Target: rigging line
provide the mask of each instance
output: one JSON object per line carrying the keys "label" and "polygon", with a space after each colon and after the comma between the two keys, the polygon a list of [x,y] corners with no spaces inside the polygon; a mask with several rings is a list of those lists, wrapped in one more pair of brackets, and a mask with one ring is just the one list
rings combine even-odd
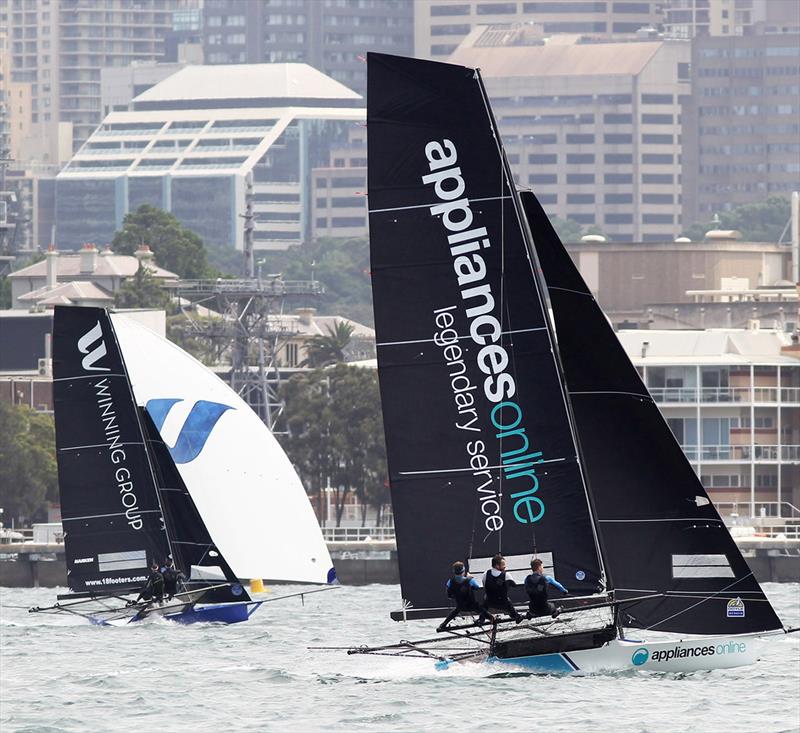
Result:
{"label": "rigging line", "polygon": [[[380,342],[376,344],[379,347],[387,346],[404,345],[428,343],[435,343],[435,339],[427,338],[429,339],[422,339],[401,341],[385,342]],[[534,332],[546,330],[546,327],[536,327],[506,331],[501,330],[500,337],[517,334]],[[470,335],[457,336],[457,341],[464,340],[472,340],[472,336]]]}
{"label": "rigging line", "polygon": [[[424,203],[426,204],[421,204],[402,207],[394,207],[379,209],[369,209],[367,213],[383,213],[428,208],[436,205],[436,203]],[[502,196],[496,197],[468,198],[470,203],[502,200],[512,198],[511,196]]]}
{"label": "rigging line", "polygon": [[649,630],[691,610],[700,605],[716,597],[730,588],[752,576],[753,576],[752,570],[746,575],[721,589],[711,596],[705,597],[696,603],[682,610],[677,612],[666,618],[656,623],[644,628],[643,630]]}
{"label": "rigging line", "polygon": [[[677,592],[667,592],[667,596],[671,598],[686,598],[695,599],[699,596],[693,595],[683,595]],[[747,599],[748,603],[757,602],[764,602],[769,603],[769,599],[765,598],[753,598]],[[712,594],[712,595],[703,597],[703,600],[713,599],[718,594]],[[729,598],[722,598],[722,600],[733,600]],[[737,594],[734,592],[730,592],[731,595]]]}
{"label": "rigging line", "polygon": [[595,297],[591,293],[587,293],[574,289],[555,286],[548,286],[548,290],[555,290],[577,294],[582,296],[589,297],[593,299]]}
{"label": "rigging line", "polygon": [[[122,516],[126,516],[126,512],[118,512],[120,513],[115,513],[95,515],[91,515],[76,517],[62,517],[62,522],[83,520],[90,519]],[[151,510],[136,510],[140,514],[153,513],[160,514],[160,509],[155,509]]]}
{"label": "rigging line", "polygon": [[64,377],[57,378],[52,380],[54,382],[67,381],[71,381],[79,379],[92,379],[112,377],[124,377],[127,375],[120,373],[103,373],[101,374],[77,375],[76,376]]}
{"label": "rigging line", "polygon": [[[398,475],[414,475],[431,474],[452,473],[475,472],[471,466],[466,468],[440,469],[433,469],[417,471],[404,471],[398,472]],[[537,461],[536,466],[540,465],[564,462],[570,460],[575,460],[575,457],[560,458]],[[488,466],[483,470],[494,470],[504,468],[503,464],[502,465]]]}

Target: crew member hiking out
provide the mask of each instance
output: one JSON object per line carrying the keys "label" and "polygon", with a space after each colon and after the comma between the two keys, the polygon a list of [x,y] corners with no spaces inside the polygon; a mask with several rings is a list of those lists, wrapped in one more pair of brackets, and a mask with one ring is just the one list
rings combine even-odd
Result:
{"label": "crew member hiking out", "polygon": [[494,620],[492,616],[480,607],[475,596],[475,591],[481,587],[476,580],[467,574],[464,563],[457,560],[452,566],[452,577],[446,582],[447,595],[455,601],[455,607],[437,628],[438,632],[444,631],[449,623],[459,614],[477,614],[479,618],[478,623]]}
{"label": "crew member hiking out", "polygon": [[568,594],[568,590],[551,576],[542,573],[543,563],[538,558],[531,561],[531,574],[525,578],[524,584],[529,600],[529,609],[526,615],[529,619],[535,616],[551,615],[554,619],[559,615],[560,609],[547,599],[547,586],[552,585],[564,594]]}
{"label": "crew member hiking out", "polygon": [[150,565],[150,573],[146,581],[137,598],[133,603],[137,603],[141,601],[155,601],[161,604],[164,594],[164,578],[160,570],[157,562],[153,560]]}
{"label": "crew member hiking out", "polygon": [[508,588],[518,585],[514,579],[506,573],[506,560],[500,553],[492,557],[492,567],[485,572],[483,584],[485,592],[484,608],[488,611],[502,611],[508,613],[518,624],[524,619],[517,611],[508,596]]}

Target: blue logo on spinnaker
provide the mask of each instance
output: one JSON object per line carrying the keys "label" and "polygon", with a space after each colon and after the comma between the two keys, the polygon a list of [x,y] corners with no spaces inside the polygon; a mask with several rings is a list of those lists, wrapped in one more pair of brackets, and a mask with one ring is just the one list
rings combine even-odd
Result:
{"label": "blue logo on spinnaker", "polygon": [[631,659],[633,664],[636,666],[640,666],[644,664],[648,661],[649,657],[649,650],[643,647],[636,650],[633,654]]}
{"label": "blue logo on spinnaker", "polygon": [[[224,412],[235,408],[219,403],[201,400],[195,403],[181,429],[174,446],[168,448],[171,455],[176,464],[183,464],[194,460],[202,451],[214,427]],[[172,407],[183,400],[178,398],[169,399],[152,399],[147,402],[146,409],[155,424],[156,429],[160,431]]]}

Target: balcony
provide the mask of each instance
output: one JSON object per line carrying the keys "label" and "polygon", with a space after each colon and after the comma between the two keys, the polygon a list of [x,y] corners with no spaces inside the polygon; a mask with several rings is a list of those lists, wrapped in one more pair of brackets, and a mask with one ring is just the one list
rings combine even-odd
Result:
{"label": "balcony", "polygon": [[775,386],[766,387],[757,386],[752,388],[746,387],[650,387],[649,391],[655,402],[662,404],[683,404],[692,403],[711,404],[748,403],[752,402],[759,403],[776,404],[780,402],[784,404],[800,404],[800,387],[787,387],[779,388]]}
{"label": "balcony", "polygon": [[705,445],[701,446],[693,445],[683,445],[682,449],[688,459],[695,462],[749,462],[753,461],[757,463],[800,463],[800,445]]}

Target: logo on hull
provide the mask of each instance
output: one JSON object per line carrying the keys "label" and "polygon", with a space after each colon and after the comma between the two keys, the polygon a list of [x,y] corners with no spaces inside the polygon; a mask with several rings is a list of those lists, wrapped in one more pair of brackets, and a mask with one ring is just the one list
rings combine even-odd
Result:
{"label": "logo on hull", "polygon": [[[191,462],[199,456],[216,424],[225,412],[234,408],[224,404],[201,400],[195,403],[185,421],[173,446],[167,446],[171,456],[177,465]],[[156,429],[160,431],[172,407],[183,400],[176,398],[170,399],[152,399],[147,402],[146,409],[155,424]]]}
{"label": "logo on hull", "polygon": [[640,666],[644,664],[648,661],[650,655],[647,648],[642,647],[633,652],[631,659],[632,663],[636,666]]}

